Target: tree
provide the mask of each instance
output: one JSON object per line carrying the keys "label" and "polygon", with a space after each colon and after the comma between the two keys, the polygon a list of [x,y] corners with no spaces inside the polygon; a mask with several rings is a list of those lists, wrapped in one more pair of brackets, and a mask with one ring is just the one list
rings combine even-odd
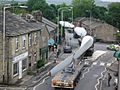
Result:
{"label": "tree", "polygon": [[54,10],[55,10],[55,5],[48,5],[48,3],[46,3],[46,0],[28,0],[27,4],[30,12],[34,11],[35,10],[40,10],[43,14],[44,17],[52,21],[55,21],[56,14]]}
{"label": "tree", "polygon": [[108,16],[111,17],[109,21],[106,22],[111,22],[112,25],[120,29],[120,3],[113,3],[108,6],[109,13],[108,11]]}
{"label": "tree", "polygon": [[74,8],[74,15],[75,17],[86,16],[86,10],[88,10],[92,11],[92,9],[95,5],[94,4],[94,0],[72,0],[72,4]]}
{"label": "tree", "polygon": [[95,6],[94,6],[92,10],[92,15],[93,17],[101,20],[105,20],[106,17],[105,17],[107,13],[107,9],[105,7]]}
{"label": "tree", "polygon": [[28,7],[30,11],[37,10],[41,10],[43,12],[46,8],[48,5],[45,0],[28,0],[27,5],[28,3]]}
{"label": "tree", "polygon": [[55,22],[55,19],[56,15],[54,10],[53,7],[48,6],[47,5],[46,10],[43,11],[43,16],[48,19],[54,22]]}

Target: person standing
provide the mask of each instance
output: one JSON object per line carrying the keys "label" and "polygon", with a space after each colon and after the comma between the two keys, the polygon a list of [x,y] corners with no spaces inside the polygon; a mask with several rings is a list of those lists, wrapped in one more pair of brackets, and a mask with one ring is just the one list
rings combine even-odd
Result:
{"label": "person standing", "polygon": [[110,82],[112,78],[113,77],[109,74],[111,73],[108,73],[108,85],[110,88]]}

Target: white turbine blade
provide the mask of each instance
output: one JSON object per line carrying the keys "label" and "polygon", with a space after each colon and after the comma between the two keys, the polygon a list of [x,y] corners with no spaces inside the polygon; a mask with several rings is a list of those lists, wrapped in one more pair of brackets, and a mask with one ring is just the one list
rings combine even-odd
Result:
{"label": "white turbine blade", "polygon": [[73,30],[77,33],[76,34],[82,37],[86,36],[87,32],[83,27],[77,27]]}
{"label": "white turbine blade", "polygon": [[73,55],[72,55],[68,57],[63,61],[57,65],[52,69],[50,71],[51,76],[53,76],[58,72],[62,70],[69,65],[70,65],[71,61],[72,63]]}
{"label": "white turbine blade", "polygon": [[[75,51],[74,58],[75,60],[81,56],[84,52],[92,46],[93,42],[93,38],[90,36],[85,36],[82,40],[82,41],[81,45],[78,51],[76,53]],[[72,55],[68,57],[63,61],[57,65],[52,69],[50,71],[50,75],[53,76],[57,73],[62,70],[69,65],[70,65],[73,60],[73,53]]]}
{"label": "white turbine blade", "polygon": [[63,27],[74,28],[74,25],[66,21],[59,21],[60,25]]}
{"label": "white turbine blade", "polygon": [[75,60],[79,58],[82,54],[92,46],[93,42],[93,38],[90,36],[85,36],[82,40],[81,46],[80,47],[78,51],[77,50],[74,56],[74,58]]}

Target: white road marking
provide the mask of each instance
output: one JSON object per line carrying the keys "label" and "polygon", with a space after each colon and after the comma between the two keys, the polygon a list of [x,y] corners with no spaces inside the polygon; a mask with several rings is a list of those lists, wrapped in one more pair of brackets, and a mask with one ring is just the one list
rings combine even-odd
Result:
{"label": "white road marking", "polygon": [[[49,76],[47,77],[45,77],[42,82],[33,87],[33,90],[36,90],[36,86],[37,87],[41,85],[45,82],[45,80],[49,78]],[[46,73],[44,76],[47,75]]]}
{"label": "white road marking", "polygon": [[92,75],[97,78],[99,75],[97,74]]}
{"label": "white road marking", "polygon": [[100,66],[104,66],[106,64],[104,62],[100,62]]}
{"label": "white road marking", "polygon": [[85,71],[87,69],[89,70],[82,74],[81,80],[82,79],[83,79],[86,73],[87,74],[93,66],[92,64],[90,68],[86,68]]}
{"label": "white road marking", "polygon": [[[103,51],[99,50],[97,51],[96,51],[92,57],[93,60],[97,60],[98,58],[106,53],[106,51]],[[93,66],[93,65],[97,65],[98,62],[96,61],[95,63],[94,61],[90,68],[86,68],[89,70],[84,73],[83,74],[81,78],[82,80],[84,78],[85,74],[87,74]],[[99,55],[98,56],[98,54],[99,54]],[[86,69],[85,68],[85,70],[86,70]]]}
{"label": "white road marking", "polygon": [[98,90],[97,86],[101,83],[100,82],[99,80],[103,77],[103,73],[107,71],[106,67],[105,69],[102,73],[101,71],[101,75],[97,80],[98,83],[95,85],[95,89]]}
{"label": "white road marking", "polygon": [[98,62],[93,62],[93,65],[97,65]]}
{"label": "white road marking", "polygon": [[111,63],[107,63],[106,66],[107,67],[111,66]]}

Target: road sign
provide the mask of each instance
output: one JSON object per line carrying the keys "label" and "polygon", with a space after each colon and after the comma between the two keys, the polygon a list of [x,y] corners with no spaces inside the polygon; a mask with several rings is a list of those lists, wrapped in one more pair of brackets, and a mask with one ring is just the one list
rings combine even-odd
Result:
{"label": "road sign", "polygon": [[114,57],[119,58],[120,58],[120,51],[116,51],[114,54]]}

